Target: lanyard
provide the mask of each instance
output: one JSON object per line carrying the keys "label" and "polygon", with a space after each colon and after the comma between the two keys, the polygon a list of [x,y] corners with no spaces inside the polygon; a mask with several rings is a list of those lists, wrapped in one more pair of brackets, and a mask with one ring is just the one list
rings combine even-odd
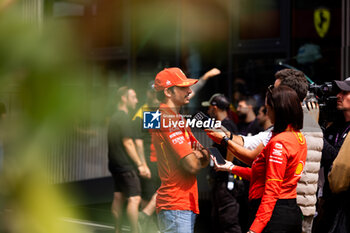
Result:
{"label": "lanyard", "polygon": [[[343,138],[345,134],[346,133],[347,133],[350,127],[350,124],[343,132],[341,136]],[[337,133],[335,141],[335,145],[337,145],[338,140],[339,136],[339,133]]]}

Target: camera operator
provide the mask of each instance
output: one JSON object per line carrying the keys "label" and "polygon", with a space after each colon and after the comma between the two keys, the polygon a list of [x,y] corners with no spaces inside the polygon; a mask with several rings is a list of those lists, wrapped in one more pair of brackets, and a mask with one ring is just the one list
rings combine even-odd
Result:
{"label": "camera operator", "polygon": [[[319,215],[316,219],[317,223],[314,228],[314,232],[337,232],[334,230],[338,227],[337,220],[339,220],[339,212],[348,199],[349,190],[346,191],[339,194],[335,194],[331,191],[327,177],[332,167],[333,162],[338,155],[338,153],[350,129],[350,77],[343,81],[334,81],[336,88],[338,88],[337,101],[337,110],[341,111],[341,118],[333,122],[324,132],[324,147],[322,153],[321,167],[324,169],[324,182],[322,196],[319,207]],[[348,219],[344,221],[349,221],[349,210],[346,215],[341,216]],[[350,231],[349,228],[345,233]]]}

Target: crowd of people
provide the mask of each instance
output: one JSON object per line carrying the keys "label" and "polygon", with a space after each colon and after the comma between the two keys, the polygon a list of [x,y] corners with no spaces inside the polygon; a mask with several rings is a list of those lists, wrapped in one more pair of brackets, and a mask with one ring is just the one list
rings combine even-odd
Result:
{"label": "crowd of people", "polygon": [[[109,122],[108,139],[109,168],[115,184],[112,212],[116,222],[116,233],[120,232],[123,219],[128,220],[132,232],[176,232],[181,233],[194,232],[195,221],[199,211],[197,180],[196,176],[202,168],[210,166],[209,182],[211,189],[211,232],[290,232],[317,233],[350,232],[350,203],[349,199],[350,173],[349,155],[350,145],[346,140],[350,127],[350,77],[344,81],[333,81],[337,92],[337,109],[340,116],[324,128],[319,125],[319,108],[317,102],[307,100],[309,84],[303,72],[292,69],[282,69],[275,74],[275,82],[266,89],[265,104],[259,107],[254,96],[242,96],[238,101],[233,112],[231,102],[224,94],[216,93],[208,101],[202,102],[201,106],[206,107],[209,118],[221,122],[221,127],[204,129],[225,162],[219,162],[210,148],[206,148],[197,140],[188,124],[180,124],[188,119],[182,115],[182,108],[189,104],[194,94],[191,87],[198,83],[197,79],[190,79],[178,68],[166,68],[157,74],[154,81],[149,85],[145,103],[133,114],[138,102],[135,90],[129,87],[120,87],[117,93],[117,111]],[[144,129],[145,112],[153,114],[151,121],[162,119],[158,126]],[[219,70],[211,69],[199,81],[202,82],[221,73]],[[162,123],[173,127],[162,128]]]}

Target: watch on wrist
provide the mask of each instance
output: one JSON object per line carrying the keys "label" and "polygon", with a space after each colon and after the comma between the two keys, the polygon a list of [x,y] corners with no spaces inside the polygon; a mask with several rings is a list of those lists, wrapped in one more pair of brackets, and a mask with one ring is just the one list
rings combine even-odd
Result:
{"label": "watch on wrist", "polygon": [[228,143],[229,139],[230,140],[226,135],[222,138],[221,143],[221,145],[225,147],[227,147]]}

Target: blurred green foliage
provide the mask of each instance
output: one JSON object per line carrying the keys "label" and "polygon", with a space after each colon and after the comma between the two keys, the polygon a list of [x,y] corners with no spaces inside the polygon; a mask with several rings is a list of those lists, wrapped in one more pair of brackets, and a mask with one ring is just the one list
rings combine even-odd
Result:
{"label": "blurred green foliage", "polygon": [[41,27],[23,20],[21,8],[15,4],[0,12],[0,94],[10,102],[10,115],[6,120],[1,129],[5,158],[4,165],[1,169],[0,184],[0,232],[28,232],[32,233],[79,232],[88,232],[88,230],[68,224],[60,219],[65,216],[74,216],[79,218],[78,214],[68,207],[67,201],[75,197],[48,184],[47,158],[53,145],[79,120],[83,120],[88,115],[86,105],[88,98],[93,98],[91,92],[88,96],[88,86],[84,78],[86,72],[83,68],[79,47],[67,28],[61,23],[48,21]]}
{"label": "blurred green foliage", "polygon": [[[92,29],[91,22],[76,23],[80,29],[72,33],[65,20],[45,18],[44,24],[40,25],[24,19],[23,5],[18,2],[6,7],[0,1],[0,97],[6,99],[9,107],[9,117],[0,126],[0,139],[4,145],[5,164],[0,169],[0,232],[28,233],[88,232],[88,230],[69,225],[60,218],[67,216],[80,218],[81,214],[70,208],[68,203],[73,199],[78,198],[47,183],[51,172],[47,170],[47,160],[54,145],[77,125],[82,122],[93,122],[105,123],[106,113],[110,115],[115,105],[114,101],[108,100],[110,87],[115,88],[122,83],[115,82],[113,87],[108,77],[98,77],[99,74],[91,74],[92,70],[85,46],[91,41],[80,41],[76,38],[90,38],[98,40],[101,35]],[[159,0],[151,1],[137,1],[130,3],[133,10],[131,19],[133,25],[131,38],[134,56],[148,59],[149,54],[155,57],[153,62],[157,64],[157,60],[166,56],[166,60],[173,61],[176,51],[183,50],[184,58],[189,44],[199,46],[204,54],[209,57],[219,52],[213,44],[220,43],[226,44],[227,34],[227,3],[219,0],[193,1],[167,2]],[[140,77],[132,77],[132,83],[137,89],[148,89],[148,80],[153,80],[157,71],[153,64],[148,66],[143,66],[137,74],[142,74],[146,68],[151,71]],[[114,76],[121,79],[127,69],[126,64],[122,63],[120,70],[116,69]],[[138,94],[141,105],[145,94]],[[129,78],[135,74],[130,74],[124,81],[129,84]],[[106,7],[107,11],[114,15],[114,11]],[[77,31],[84,36],[76,36]],[[102,69],[109,64],[101,64]],[[83,3],[89,1],[77,0]],[[107,29],[107,36],[111,33]],[[102,71],[102,75],[109,76]],[[105,23],[102,19],[102,28]]]}

